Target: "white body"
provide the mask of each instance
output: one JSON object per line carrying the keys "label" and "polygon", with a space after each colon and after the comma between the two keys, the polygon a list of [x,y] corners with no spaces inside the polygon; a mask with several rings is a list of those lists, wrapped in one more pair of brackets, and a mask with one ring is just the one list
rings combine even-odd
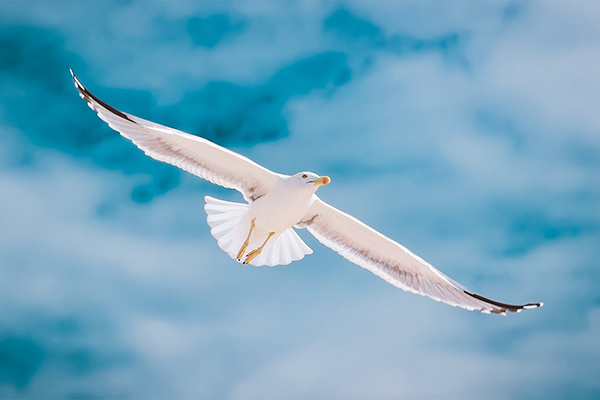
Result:
{"label": "white body", "polygon": [[293,227],[302,221],[316,199],[315,192],[320,185],[312,183],[311,179],[319,176],[311,173],[303,173],[292,176],[282,176],[274,184],[271,190],[250,204],[231,203],[207,197],[205,209],[208,215],[207,221],[211,227],[211,234],[216,238],[221,249],[228,253],[231,258],[237,259],[238,253],[247,237],[254,221],[254,228],[249,238],[249,244],[241,259],[245,258],[247,252],[257,248],[267,241],[262,253],[250,262],[251,265],[258,266],[266,265],[271,266],[288,264],[302,258],[307,254],[311,254],[312,250],[305,244],[295,232]]}
{"label": "white body", "polygon": [[[219,247],[236,260],[242,248],[241,259],[255,266],[289,264],[313,252],[294,231],[294,226],[305,227],[322,243],[352,262],[372,272],[399,288],[459,307],[491,313],[519,312],[523,309],[540,307],[543,303],[532,303],[515,305],[498,302],[468,291],[403,246],[349,215],[320,200],[314,193],[321,185],[329,183],[329,179],[310,172],[303,172],[290,176],[278,174],[242,156],[205,139],[122,112],[103,102],[88,91],[73,74],[74,83],[81,96],[102,120],[153,158],[173,165],[218,185],[238,190],[248,203],[244,204],[228,202],[207,197],[205,206],[212,235],[217,239]],[[244,248],[253,220],[255,225],[246,248]],[[254,250],[252,257],[247,255]]]}
{"label": "white body", "polygon": [[292,227],[300,222],[306,214],[315,200],[314,193],[317,187],[313,185],[307,185],[301,186],[296,184],[292,177],[285,177],[280,180],[271,191],[251,204],[248,211],[247,216],[248,224],[253,219],[255,219],[256,230],[261,231],[266,235],[271,232],[275,232],[276,235]]}

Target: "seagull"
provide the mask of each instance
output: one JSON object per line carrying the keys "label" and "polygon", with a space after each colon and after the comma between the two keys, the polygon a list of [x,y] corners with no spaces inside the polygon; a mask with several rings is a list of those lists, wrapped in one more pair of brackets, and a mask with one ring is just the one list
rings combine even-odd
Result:
{"label": "seagull", "polygon": [[212,234],[221,249],[238,262],[255,266],[267,266],[286,265],[314,252],[302,240],[294,230],[305,228],[320,242],[350,261],[366,269],[402,290],[429,297],[433,300],[464,309],[506,315],[506,312],[514,312],[541,307],[544,303],[531,303],[516,305],[498,302],[469,291],[400,244],[349,215],[324,202],[315,194],[318,189],[330,183],[330,178],[310,172],[300,172],[291,176],[273,172],[241,155],[202,138],[125,113],[105,103],[92,94],[70,70],[76,89],[92,110],[113,129],[132,142],[147,155],[155,159],[175,166],[212,183],[241,192],[247,204],[224,201],[206,196],[204,207]]}

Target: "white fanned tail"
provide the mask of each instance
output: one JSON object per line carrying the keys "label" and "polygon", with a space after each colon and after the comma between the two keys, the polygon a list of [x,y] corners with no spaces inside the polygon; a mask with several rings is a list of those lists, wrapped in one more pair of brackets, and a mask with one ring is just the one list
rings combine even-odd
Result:
{"label": "white fanned tail", "polygon": [[[219,200],[206,195],[205,199],[206,203],[204,208],[207,213],[207,221],[211,229],[211,233],[217,240],[219,247],[228,254],[234,260],[247,237],[250,227],[250,221],[245,217],[250,205]],[[272,237],[267,243],[260,254],[249,263],[254,266],[267,266],[286,265],[301,259],[306,255],[314,252],[302,240],[293,229],[290,228],[280,234]],[[248,252],[260,246],[267,236],[253,234],[243,259]]]}

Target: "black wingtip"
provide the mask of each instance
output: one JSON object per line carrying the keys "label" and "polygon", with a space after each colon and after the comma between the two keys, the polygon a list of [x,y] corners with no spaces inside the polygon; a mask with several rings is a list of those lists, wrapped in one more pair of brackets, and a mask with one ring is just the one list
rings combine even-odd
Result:
{"label": "black wingtip", "polygon": [[69,70],[72,77],[76,88],[83,99],[94,109],[92,103],[96,103],[108,111],[114,114],[135,124],[138,124],[133,120],[126,114],[118,110],[104,102],[99,99],[88,90],[79,80],[70,67]]}
{"label": "black wingtip", "polygon": [[505,315],[507,311],[519,313],[524,309],[533,309],[541,307],[545,304],[541,302],[537,303],[529,303],[521,305],[516,305],[498,302],[487,298],[480,295],[463,290],[464,293],[470,296],[479,300],[487,303],[498,308],[496,309],[490,310],[491,312]]}

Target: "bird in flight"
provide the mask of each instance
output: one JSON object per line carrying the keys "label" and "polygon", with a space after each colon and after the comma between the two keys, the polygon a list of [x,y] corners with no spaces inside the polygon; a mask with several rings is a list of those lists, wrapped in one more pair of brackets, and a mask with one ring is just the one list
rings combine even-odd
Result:
{"label": "bird in flight", "polygon": [[544,303],[531,303],[516,305],[498,302],[469,291],[403,246],[349,215],[324,202],[315,194],[318,189],[330,183],[330,178],[310,172],[300,172],[291,176],[273,172],[243,156],[200,137],[142,119],[118,110],[100,100],[84,87],[71,69],[71,74],[79,94],[104,122],[131,141],[147,155],[157,160],[168,163],[215,184],[240,191],[247,204],[229,202],[205,196],[205,209],[210,229],[220,248],[237,261],[255,266],[287,265],[313,252],[296,233],[294,228],[306,228],[316,239],[348,260],[370,271],[396,287],[452,306],[489,313],[503,314],[540,307]]}

